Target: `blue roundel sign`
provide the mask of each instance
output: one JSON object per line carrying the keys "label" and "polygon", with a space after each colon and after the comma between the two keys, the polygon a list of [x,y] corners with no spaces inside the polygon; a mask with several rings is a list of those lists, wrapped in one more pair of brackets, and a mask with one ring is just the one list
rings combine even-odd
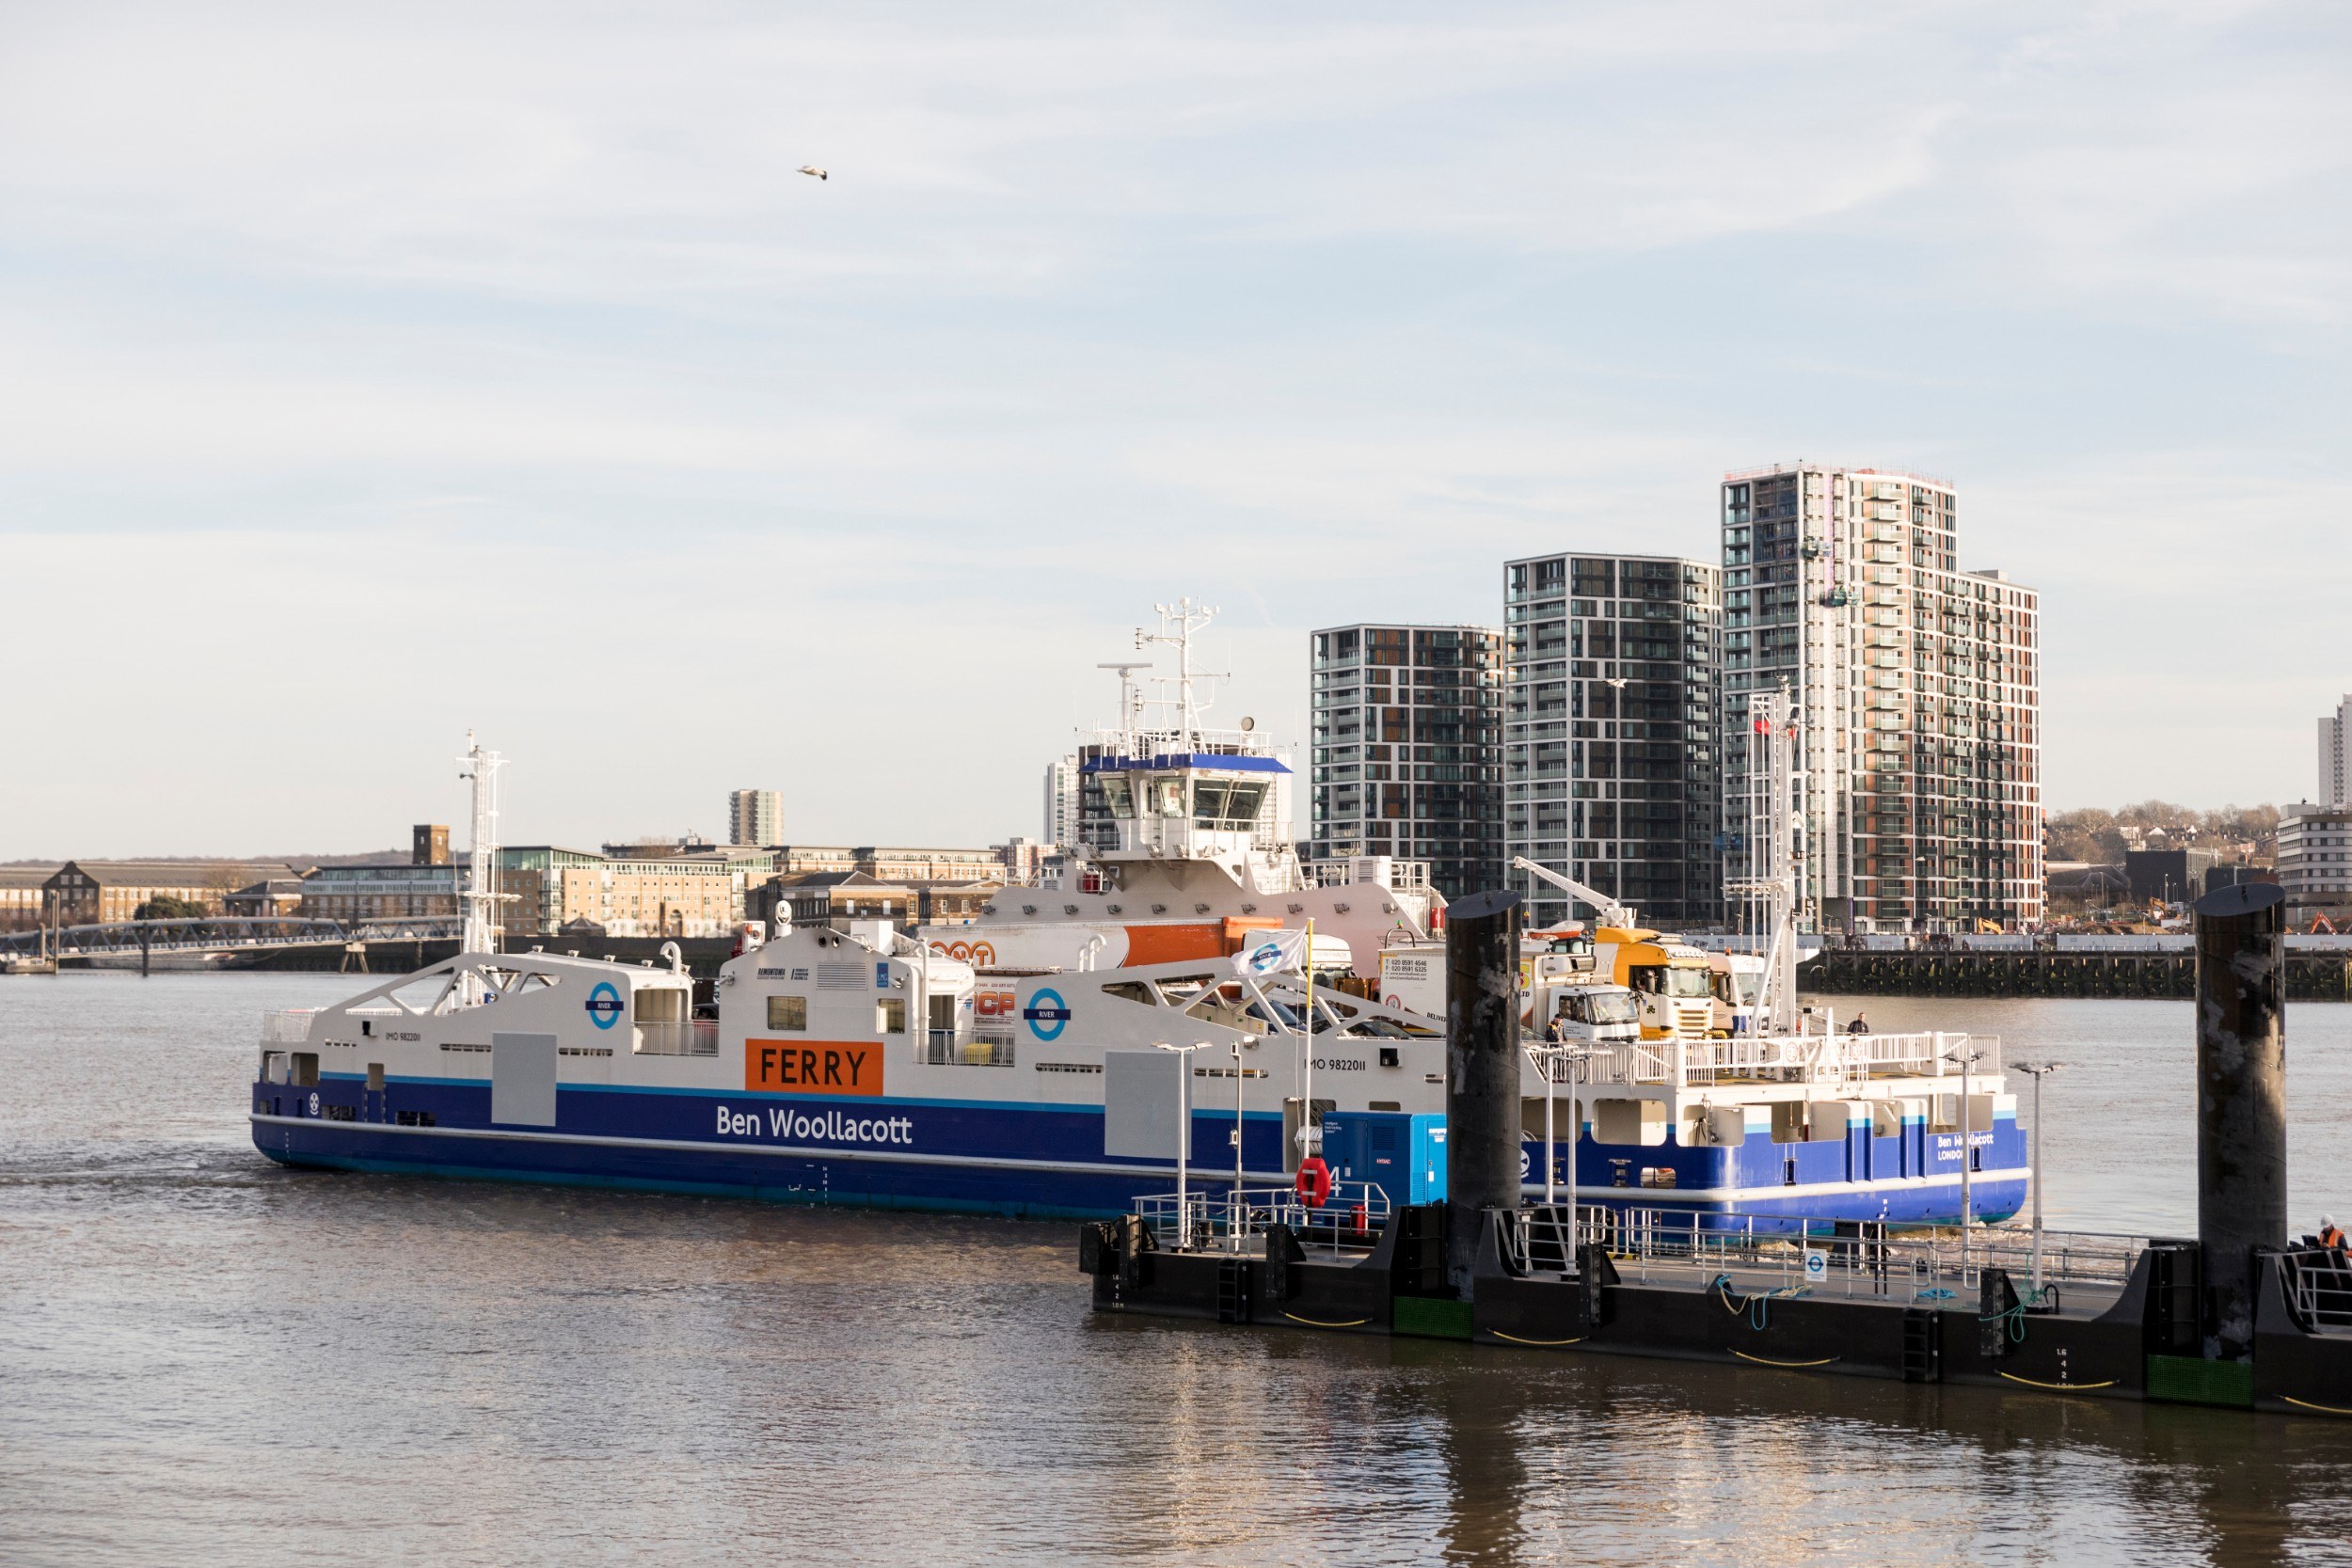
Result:
{"label": "blue roundel sign", "polygon": [[1055,1040],[1065,1029],[1072,1013],[1060,994],[1050,988],[1041,988],[1032,993],[1028,1006],[1023,1011],[1023,1016],[1032,1033],[1039,1040],[1048,1042]]}
{"label": "blue roundel sign", "polygon": [[623,1005],[616,988],[607,980],[596,986],[584,1005],[596,1026],[601,1030],[609,1030],[617,1022],[623,1010]]}
{"label": "blue roundel sign", "polygon": [[1253,974],[1266,974],[1279,968],[1285,957],[1282,945],[1278,942],[1266,942],[1251,951],[1245,962]]}

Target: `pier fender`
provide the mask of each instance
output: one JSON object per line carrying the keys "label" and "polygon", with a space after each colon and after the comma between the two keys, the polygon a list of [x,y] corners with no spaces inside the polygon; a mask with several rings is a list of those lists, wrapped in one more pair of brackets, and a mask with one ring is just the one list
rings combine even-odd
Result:
{"label": "pier fender", "polygon": [[1079,1227],[1079,1269],[1084,1275],[1103,1277],[1116,1273],[1119,1266],[1119,1227],[1115,1222],[1086,1222]]}
{"label": "pier fender", "polygon": [[1606,1325],[1612,1319],[1613,1288],[1620,1284],[1620,1276],[1604,1245],[1585,1243],[1577,1249],[1577,1282],[1581,1295],[1585,1321],[1592,1328]]}
{"label": "pier fender", "polygon": [[2026,1337],[2024,1306],[2006,1269],[1987,1266],[1980,1271],[1979,1323],[1980,1354],[1988,1360],[2003,1358],[2013,1354]]}
{"label": "pier fender", "polygon": [[1506,1265],[1501,1243],[1505,1211],[1485,1212],[1470,1280],[1471,1338],[1482,1342],[1518,1348],[1563,1349],[1584,1344],[1608,1319],[1609,1289],[1619,1281],[1602,1248],[1587,1246],[1579,1253],[1580,1275],[1567,1278],[1516,1275]]}
{"label": "pier fender", "polygon": [[2352,1418],[2352,1338],[2314,1333],[2297,1320],[2287,1293],[2287,1259],[2265,1252],[2257,1256],[2258,1272],[2253,1367],[2253,1402],[2256,1408],[2284,1413]]}
{"label": "pier fender", "polygon": [[1302,1279],[1296,1267],[1305,1259],[1304,1249],[1290,1227],[1283,1222],[1274,1222],[1265,1231],[1263,1266],[1258,1271],[1259,1296],[1263,1305],[1274,1307],[1296,1298]]}
{"label": "pier fender", "polygon": [[1119,1229],[1117,1275],[1122,1289],[1131,1291],[1149,1285],[1153,1277],[1149,1255],[1158,1250],[1155,1236],[1138,1214],[1128,1214],[1116,1223]]}

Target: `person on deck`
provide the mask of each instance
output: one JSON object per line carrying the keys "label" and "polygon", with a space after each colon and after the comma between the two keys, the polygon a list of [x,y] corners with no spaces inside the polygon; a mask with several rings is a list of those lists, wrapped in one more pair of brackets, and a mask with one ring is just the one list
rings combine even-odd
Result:
{"label": "person on deck", "polygon": [[2331,1215],[2322,1214],[2320,1222],[2320,1228],[2317,1239],[2323,1248],[2342,1258],[2347,1251],[2347,1241],[2345,1233],[2337,1224]]}
{"label": "person on deck", "polygon": [[1850,1035],[1867,1035],[1871,1031],[1865,1016],[1858,1012],[1847,1026],[1846,1032]]}

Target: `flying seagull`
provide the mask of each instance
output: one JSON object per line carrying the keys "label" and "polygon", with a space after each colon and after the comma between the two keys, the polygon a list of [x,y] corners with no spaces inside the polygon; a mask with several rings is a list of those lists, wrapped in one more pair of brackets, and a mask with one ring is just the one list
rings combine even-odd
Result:
{"label": "flying seagull", "polygon": [[1629,683],[1629,677],[1603,677],[1603,683],[1616,689],[1624,689]]}
{"label": "flying seagull", "polygon": [[802,166],[797,171],[821,180],[829,179],[828,170],[813,166]]}

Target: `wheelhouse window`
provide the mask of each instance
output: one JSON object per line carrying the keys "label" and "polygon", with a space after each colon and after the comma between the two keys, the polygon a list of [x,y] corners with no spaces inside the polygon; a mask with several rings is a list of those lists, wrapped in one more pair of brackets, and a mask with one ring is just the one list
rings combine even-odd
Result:
{"label": "wheelhouse window", "polygon": [[1202,779],[1194,783],[1194,819],[1198,829],[1247,832],[1254,828],[1267,785],[1255,782],[1234,782]]}
{"label": "wheelhouse window", "polygon": [[1130,780],[1123,774],[1103,774],[1099,780],[1106,808],[1113,817],[1131,818],[1135,816],[1134,794]]}
{"label": "wheelhouse window", "polygon": [[767,1028],[775,1031],[804,1032],[806,1028],[806,999],[801,996],[772,995],[767,998]]}
{"label": "wheelhouse window", "polygon": [[1185,782],[1182,777],[1148,780],[1149,797],[1156,816],[1166,818],[1183,818],[1186,814],[1186,796]]}

